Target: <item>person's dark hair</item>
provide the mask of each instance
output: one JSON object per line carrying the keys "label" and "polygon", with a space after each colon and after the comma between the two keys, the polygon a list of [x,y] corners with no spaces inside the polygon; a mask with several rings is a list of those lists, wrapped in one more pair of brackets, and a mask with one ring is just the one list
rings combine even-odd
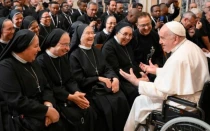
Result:
{"label": "person's dark hair", "polygon": [[145,12],[140,12],[138,16],[138,19],[143,17],[147,17],[148,16],[151,20],[151,15],[149,13]]}
{"label": "person's dark hair", "polygon": [[192,18],[196,19],[196,15],[192,12],[190,11],[185,12],[182,16],[181,19],[184,18],[189,18],[194,17]]}
{"label": "person's dark hair", "polygon": [[87,8],[90,8],[90,5],[96,5],[97,7],[97,3],[90,1],[89,3],[88,1]]}
{"label": "person's dark hair", "polygon": [[60,6],[61,9],[65,3],[67,4],[67,2],[63,2],[62,2]]}
{"label": "person's dark hair", "polygon": [[164,3],[160,3],[159,5],[161,9],[162,8],[166,7],[168,6]]}
{"label": "person's dark hair", "polygon": [[111,1],[115,1],[116,3],[116,0],[111,0],[106,3],[108,6],[109,6],[111,2]]}
{"label": "person's dark hair", "polygon": [[122,4],[124,3],[120,0],[117,0],[116,3],[120,3]]}
{"label": "person's dark hair", "polygon": [[134,3],[132,7],[133,8],[135,8],[139,6],[143,7],[143,4],[139,3]]}
{"label": "person's dark hair", "polygon": [[80,4],[83,3],[88,3],[87,0],[78,0],[77,3],[78,6],[82,5]]}
{"label": "person's dark hair", "polygon": [[55,1],[51,1],[50,3],[49,1],[49,5],[55,4],[59,4],[59,3]]}
{"label": "person's dark hair", "polygon": [[153,8],[155,7],[159,7],[159,5],[152,5],[150,9],[150,12],[153,12]]}

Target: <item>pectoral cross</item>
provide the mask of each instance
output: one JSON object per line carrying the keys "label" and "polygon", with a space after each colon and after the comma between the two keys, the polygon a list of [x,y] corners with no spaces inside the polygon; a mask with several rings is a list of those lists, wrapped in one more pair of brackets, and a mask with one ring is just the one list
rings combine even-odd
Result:
{"label": "pectoral cross", "polygon": [[97,75],[99,75],[97,68],[96,71]]}
{"label": "pectoral cross", "polygon": [[40,93],[41,91],[39,84],[38,87],[37,87]]}

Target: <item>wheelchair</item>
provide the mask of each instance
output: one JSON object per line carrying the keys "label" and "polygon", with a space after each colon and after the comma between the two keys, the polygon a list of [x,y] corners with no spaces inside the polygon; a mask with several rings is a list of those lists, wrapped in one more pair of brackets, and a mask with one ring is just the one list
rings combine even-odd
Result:
{"label": "wheelchair", "polygon": [[[138,125],[135,130],[136,131],[142,126],[147,131],[148,131],[149,127],[147,126],[151,125],[154,126],[154,131],[210,131],[210,85],[210,81],[206,81],[204,85],[198,104],[173,96],[169,96],[166,101],[165,99],[163,102],[162,111],[152,111],[150,115],[148,116],[146,120],[146,124],[138,124]],[[192,111],[192,112],[172,106],[166,103],[169,101],[172,101],[180,104],[186,106],[196,109]]]}

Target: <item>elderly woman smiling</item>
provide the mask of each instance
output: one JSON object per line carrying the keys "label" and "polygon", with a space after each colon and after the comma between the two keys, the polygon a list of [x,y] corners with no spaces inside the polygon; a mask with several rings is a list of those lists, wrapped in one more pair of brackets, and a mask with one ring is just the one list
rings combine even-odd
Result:
{"label": "elderly woman smiling", "polygon": [[123,131],[123,126],[127,117],[127,113],[129,112],[129,106],[127,102],[126,98],[123,93],[119,89],[119,81],[117,76],[112,69],[109,68],[106,63],[104,58],[99,50],[92,46],[94,41],[94,32],[93,28],[87,25],[81,25],[76,28],[73,38],[71,49],[73,51],[70,56],[70,63],[73,75],[76,80],[79,84],[82,91],[86,93],[87,98],[92,106],[93,106],[97,113],[97,121],[95,129],[96,131],[100,130],[101,131],[111,131],[116,130]]}
{"label": "elderly woman smiling", "polygon": [[62,127],[59,127],[58,120],[59,122],[59,114],[54,107],[55,103],[51,89],[48,85],[43,73],[41,69],[35,60],[37,54],[40,50],[37,34],[25,29],[17,32],[13,39],[10,42],[0,57],[0,73],[1,71],[0,80],[0,101],[6,102],[5,109],[3,112],[5,118],[3,118],[5,124],[4,127],[6,131],[10,131],[14,128],[18,131],[28,130],[37,131],[42,131],[47,128],[48,131],[53,131],[62,130]]}
{"label": "elderly woman smiling", "polygon": [[138,77],[140,77],[139,71],[140,73],[140,69],[138,66],[134,61],[134,56],[132,48],[130,42],[132,38],[132,29],[128,23],[123,22],[119,24],[115,27],[115,28],[111,34],[110,38],[104,45],[102,49],[102,53],[104,56],[107,62],[113,69],[118,76],[120,80],[121,84],[121,88],[124,93],[126,96],[131,107],[132,105],[134,100],[139,94],[136,86],[134,86],[129,82],[122,77],[121,76],[119,73],[119,69],[121,69],[127,72],[129,72],[129,69],[132,68],[137,76]]}

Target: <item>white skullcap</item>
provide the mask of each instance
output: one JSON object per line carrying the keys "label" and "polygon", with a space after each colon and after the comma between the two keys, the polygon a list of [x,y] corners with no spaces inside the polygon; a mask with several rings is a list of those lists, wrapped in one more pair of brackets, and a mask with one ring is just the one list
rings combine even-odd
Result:
{"label": "white skullcap", "polygon": [[186,31],[183,25],[179,22],[176,21],[172,21],[165,24],[167,27],[168,27],[170,31],[179,36],[186,36]]}

